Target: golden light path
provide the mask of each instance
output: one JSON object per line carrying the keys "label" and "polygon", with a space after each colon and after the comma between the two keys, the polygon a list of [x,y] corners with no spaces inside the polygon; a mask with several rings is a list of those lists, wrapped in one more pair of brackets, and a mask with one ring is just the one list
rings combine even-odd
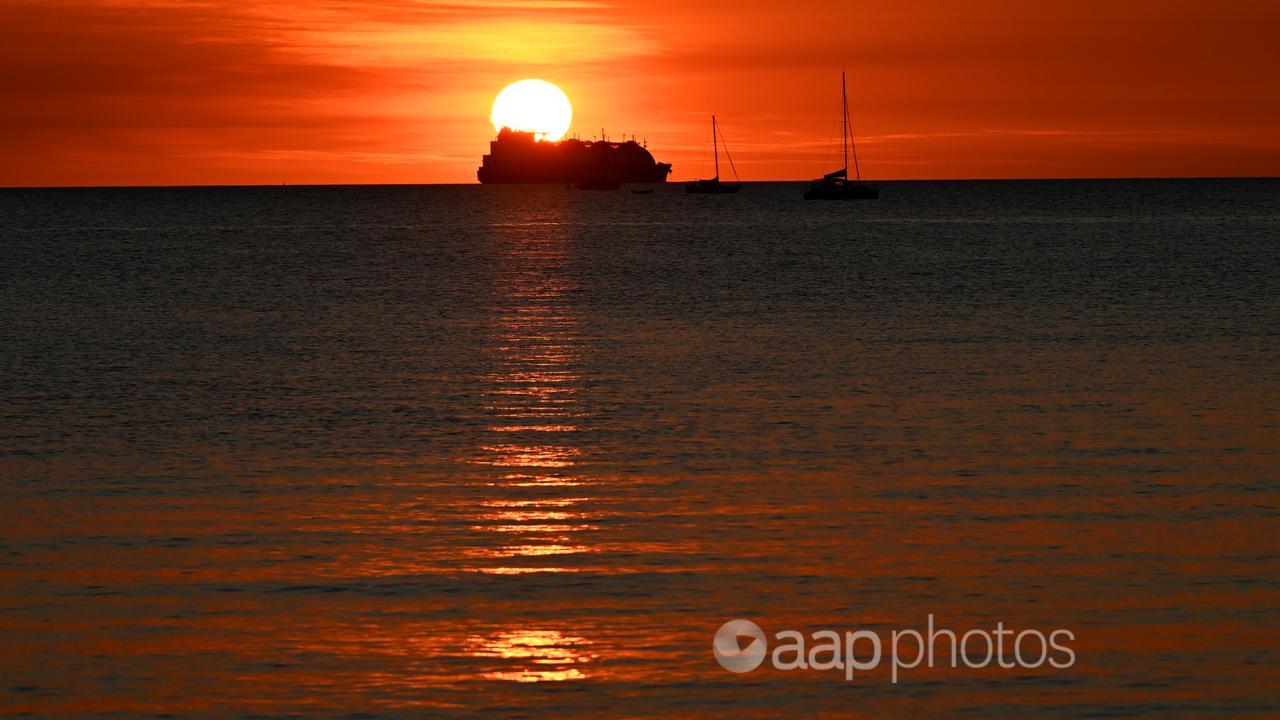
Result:
{"label": "golden light path", "polygon": [[561,139],[568,132],[572,118],[572,108],[566,94],[554,84],[538,79],[524,79],[509,85],[502,90],[495,99],[490,118],[495,130],[499,131],[504,127],[519,131],[533,132],[541,140],[555,141]]}

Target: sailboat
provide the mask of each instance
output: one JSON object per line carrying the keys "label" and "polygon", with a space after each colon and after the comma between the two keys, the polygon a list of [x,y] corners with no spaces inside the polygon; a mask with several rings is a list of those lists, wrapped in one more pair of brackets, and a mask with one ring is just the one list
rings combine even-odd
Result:
{"label": "sailboat", "polygon": [[[845,74],[842,70],[842,97],[843,107],[842,130],[842,153],[843,165],[840,169],[826,174],[821,178],[814,181],[804,195],[805,199],[843,200],[852,199],[877,199],[879,195],[878,189],[861,182],[860,173],[848,104]],[[851,145],[852,146],[855,172],[855,180],[851,181],[848,177],[848,163]]]}
{"label": "sailboat", "polygon": [[692,181],[686,184],[686,192],[698,194],[725,194],[738,192],[742,187],[738,180],[736,171],[726,145],[726,154],[733,170],[736,183],[722,183],[719,177],[718,150],[718,138],[723,139],[719,132],[716,117],[712,114],[713,153],[715,157],[715,176],[711,179],[700,179]]}

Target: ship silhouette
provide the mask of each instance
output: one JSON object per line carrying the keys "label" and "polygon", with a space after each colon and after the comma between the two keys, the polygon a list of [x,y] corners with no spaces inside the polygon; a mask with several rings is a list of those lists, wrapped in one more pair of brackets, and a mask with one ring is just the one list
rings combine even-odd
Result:
{"label": "ship silhouette", "polygon": [[[832,200],[879,199],[879,189],[862,183],[851,116],[849,110],[845,72],[841,72],[843,114],[841,130],[842,134],[842,168],[825,174],[813,182],[803,196],[807,200]],[[850,147],[853,151],[855,180],[849,180],[849,159]]]}
{"label": "ship silhouette", "polygon": [[673,167],[669,164],[657,162],[647,148],[633,139],[622,142],[592,141],[569,139],[554,142],[538,140],[533,133],[502,128],[497,138],[490,143],[490,152],[485,155],[477,172],[478,181],[483,184],[522,183],[657,183],[665,182]]}

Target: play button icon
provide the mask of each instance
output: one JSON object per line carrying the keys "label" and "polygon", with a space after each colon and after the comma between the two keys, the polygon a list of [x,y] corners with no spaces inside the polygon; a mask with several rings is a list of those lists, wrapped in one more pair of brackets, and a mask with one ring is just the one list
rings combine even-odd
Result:
{"label": "play button icon", "polygon": [[713,642],[713,652],[716,659],[723,668],[731,672],[738,673],[750,672],[759,666],[767,654],[767,643],[764,633],[759,626],[749,620],[737,619],[724,623],[716,633]]}

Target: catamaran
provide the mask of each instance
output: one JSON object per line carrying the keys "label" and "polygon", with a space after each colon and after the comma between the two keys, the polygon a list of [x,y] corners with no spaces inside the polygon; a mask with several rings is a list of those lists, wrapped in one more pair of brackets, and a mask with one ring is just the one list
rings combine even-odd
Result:
{"label": "catamaran", "polygon": [[[857,199],[876,199],[879,195],[878,189],[862,183],[848,104],[845,74],[842,70],[842,100],[843,106],[842,131],[842,152],[843,166],[838,170],[825,174],[822,178],[815,180],[804,194],[804,199],[830,199],[834,200]],[[852,146],[855,174],[855,181],[850,181],[848,177],[849,156]]]}
{"label": "catamaran", "polygon": [[726,144],[726,155],[734,172],[735,182],[731,183],[722,183],[719,176],[718,151],[718,139],[724,140],[718,129],[716,117],[712,115],[713,152],[715,159],[715,176],[710,179],[700,179],[692,181],[686,184],[686,192],[700,194],[721,194],[736,193],[742,188]]}

